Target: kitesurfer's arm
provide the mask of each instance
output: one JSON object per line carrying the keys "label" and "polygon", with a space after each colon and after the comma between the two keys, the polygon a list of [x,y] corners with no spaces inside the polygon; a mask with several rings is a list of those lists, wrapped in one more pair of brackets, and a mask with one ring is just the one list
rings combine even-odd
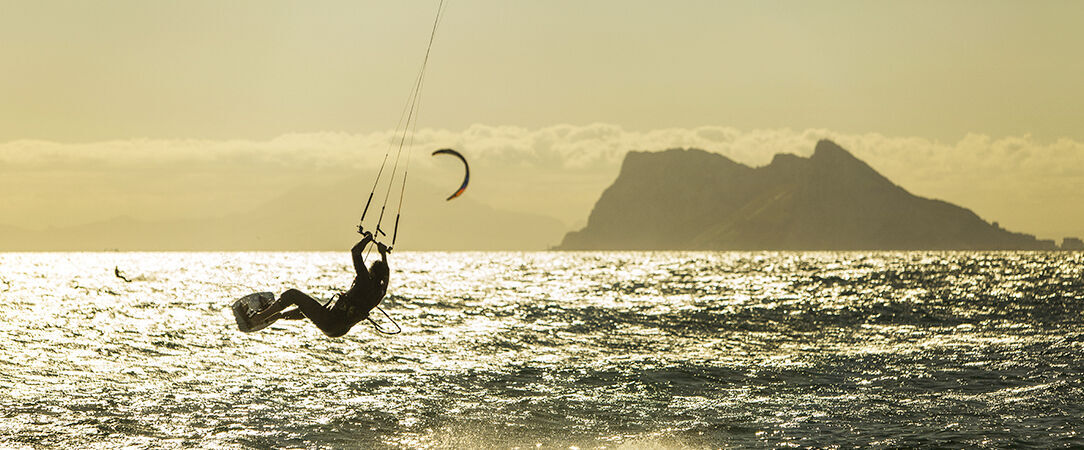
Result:
{"label": "kitesurfer's arm", "polygon": [[382,261],[386,264],[387,264],[387,254],[390,250],[385,244],[377,242],[377,246],[378,250],[381,256]]}
{"label": "kitesurfer's arm", "polygon": [[368,243],[374,239],[370,232],[365,232],[363,239],[354,246],[351,251],[354,267],[357,274],[359,276],[363,275],[368,276],[368,270],[366,267],[364,260],[364,251]]}

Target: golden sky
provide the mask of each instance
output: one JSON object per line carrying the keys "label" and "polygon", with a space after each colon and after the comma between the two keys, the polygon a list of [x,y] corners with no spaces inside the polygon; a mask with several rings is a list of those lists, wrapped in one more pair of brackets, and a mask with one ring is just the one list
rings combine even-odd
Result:
{"label": "golden sky", "polygon": [[[776,150],[807,154],[817,138],[830,136],[913,193],[955,202],[1011,229],[1053,238],[1084,233],[1084,190],[1084,26],[1084,1],[959,1],[564,1],[448,0],[426,76],[419,127],[428,146],[459,146],[477,165],[473,198],[498,208],[542,213],[579,226],[603,188],[613,181],[623,152],[695,145],[752,164],[764,164]],[[346,176],[345,168],[372,168],[385,151],[388,130],[395,128],[422,56],[438,1],[186,1],[106,0],[92,1],[0,1],[0,223],[38,229],[123,215],[156,220],[213,215],[274,197],[315,177]]]}
{"label": "golden sky", "polygon": [[[743,128],[823,128],[852,133],[876,133],[955,140],[968,133],[1084,139],[1084,58],[1080,57],[1084,40],[1084,3],[1076,1],[720,1],[550,0],[546,1],[449,0],[425,87],[423,126],[459,130],[476,123],[537,128],[557,124],[613,123],[632,130],[713,125]],[[285,133],[318,131],[369,132],[393,128],[423,53],[437,1],[186,1],[106,0],[94,1],[3,1],[0,37],[0,141],[29,138],[68,141],[82,141],[140,137],[171,138],[271,138]]]}

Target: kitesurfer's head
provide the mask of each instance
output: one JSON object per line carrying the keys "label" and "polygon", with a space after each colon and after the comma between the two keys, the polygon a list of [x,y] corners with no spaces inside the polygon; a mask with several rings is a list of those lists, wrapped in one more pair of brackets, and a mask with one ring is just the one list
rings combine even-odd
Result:
{"label": "kitesurfer's head", "polygon": [[378,260],[372,263],[370,270],[370,273],[375,279],[380,280],[386,280],[389,276],[389,269],[386,263],[382,260]]}

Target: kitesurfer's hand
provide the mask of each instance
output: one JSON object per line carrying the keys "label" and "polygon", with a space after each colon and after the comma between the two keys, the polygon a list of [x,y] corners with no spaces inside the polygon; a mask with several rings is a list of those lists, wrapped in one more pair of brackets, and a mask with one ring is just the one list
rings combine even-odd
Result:
{"label": "kitesurfer's hand", "polygon": [[357,232],[360,234],[364,234],[365,232],[362,225],[359,224],[357,227]]}
{"label": "kitesurfer's hand", "polygon": [[383,254],[391,252],[391,248],[382,243],[377,242],[378,251]]}

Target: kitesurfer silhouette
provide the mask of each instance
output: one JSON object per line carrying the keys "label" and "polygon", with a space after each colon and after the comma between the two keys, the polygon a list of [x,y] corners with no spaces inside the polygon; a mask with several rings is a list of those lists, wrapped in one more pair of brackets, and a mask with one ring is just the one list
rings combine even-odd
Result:
{"label": "kitesurfer silhouette", "polygon": [[[278,319],[296,320],[308,318],[328,337],[339,337],[345,335],[354,325],[367,318],[370,311],[379,305],[386,293],[389,277],[389,268],[387,262],[387,253],[391,250],[382,243],[376,242],[381,259],[373,262],[370,267],[366,268],[364,257],[364,251],[369,242],[375,242],[372,234],[366,231],[363,238],[351,250],[356,276],[350,289],[341,294],[333,306],[325,306],[308,295],[296,289],[289,289],[282,294],[277,301],[256,315],[271,321]],[[297,307],[287,311],[282,311],[292,305]]]}
{"label": "kitesurfer silhouette", "polygon": [[126,282],[130,283],[132,280],[128,278],[123,274],[119,271],[119,266],[115,266],[115,275],[116,277],[121,279]]}

